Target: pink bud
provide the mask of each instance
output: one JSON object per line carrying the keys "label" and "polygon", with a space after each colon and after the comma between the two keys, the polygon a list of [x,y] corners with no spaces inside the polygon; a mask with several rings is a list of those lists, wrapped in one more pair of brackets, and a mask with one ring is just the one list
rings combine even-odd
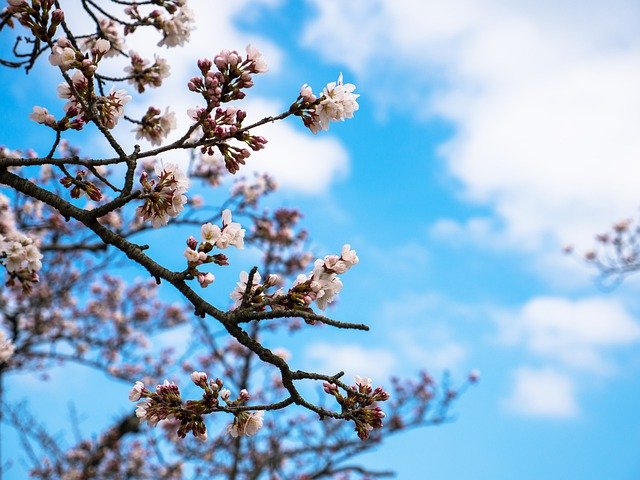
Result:
{"label": "pink bud", "polygon": [[191,236],[187,239],[187,245],[190,249],[195,250],[196,250],[198,243],[198,242],[195,237]]}

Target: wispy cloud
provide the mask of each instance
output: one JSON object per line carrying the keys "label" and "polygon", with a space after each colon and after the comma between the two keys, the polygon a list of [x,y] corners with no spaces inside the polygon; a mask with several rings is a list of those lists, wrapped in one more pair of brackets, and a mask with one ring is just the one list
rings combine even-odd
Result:
{"label": "wispy cloud", "polygon": [[577,300],[555,297],[539,297],[531,300],[516,311],[499,313],[498,320],[501,340],[508,345],[525,347],[529,353],[546,362],[552,362],[561,368],[598,374],[609,374],[615,371],[615,366],[606,354],[617,348],[628,347],[640,343],[640,326],[626,310],[620,302],[611,298],[588,298]]}
{"label": "wispy cloud", "polygon": [[511,395],[502,403],[506,408],[516,413],[529,416],[551,418],[572,418],[579,414],[579,409],[576,399],[575,387],[571,377],[562,374],[550,369],[535,369],[524,367],[518,369],[515,373],[514,389]]}

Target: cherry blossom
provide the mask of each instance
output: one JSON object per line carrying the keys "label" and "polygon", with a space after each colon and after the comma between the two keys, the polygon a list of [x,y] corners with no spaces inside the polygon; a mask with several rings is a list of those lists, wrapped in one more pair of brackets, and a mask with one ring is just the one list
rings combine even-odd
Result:
{"label": "cherry blossom", "polygon": [[260,410],[259,411],[249,412],[242,412],[235,416],[234,422],[227,427],[227,430],[230,435],[235,438],[243,435],[248,436],[253,436],[263,427],[263,421],[264,411]]}

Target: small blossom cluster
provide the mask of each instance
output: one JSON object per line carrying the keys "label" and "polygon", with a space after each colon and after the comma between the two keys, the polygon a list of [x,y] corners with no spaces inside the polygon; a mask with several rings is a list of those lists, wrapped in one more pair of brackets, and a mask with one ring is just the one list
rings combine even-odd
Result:
{"label": "small blossom cluster", "polygon": [[140,198],[144,199],[144,203],[136,209],[137,216],[144,221],[150,221],[155,229],[167,224],[170,217],[175,217],[182,211],[187,200],[185,194],[189,185],[189,180],[176,164],[166,164],[164,165],[157,165],[154,170],[158,180],[149,180],[147,171],[143,171],[140,177],[140,182],[143,188],[143,192]]}
{"label": "small blossom cluster", "polygon": [[73,187],[70,194],[72,198],[79,198],[83,195],[86,194],[91,200],[98,201],[102,199],[102,194],[99,188],[91,182],[84,179],[87,172],[81,169],[74,177],[66,176],[60,179],[60,183],[67,188]]}
{"label": "small blossom cluster", "polygon": [[226,168],[224,159],[216,155],[199,152],[199,155],[194,167],[194,176],[195,176],[207,181],[211,187],[215,187],[220,185],[224,176],[228,171]]}
{"label": "small blossom cluster", "polygon": [[297,278],[294,286],[289,293],[289,297],[293,296],[304,305],[309,306],[314,300],[320,310],[324,310],[328,304],[333,302],[336,296],[342,289],[343,285],[338,275],[346,272],[353,266],[359,262],[356,252],[348,244],[343,246],[341,256],[333,255],[326,256],[323,260],[316,260],[313,271],[308,275],[301,274]]}
{"label": "small blossom cluster", "polygon": [[[202,94],[208,106],[215,107],[223,103],[244,98],[245,94],[242,90],[253,86],[252,74],[264,73],[268,70],[266,63],[257,49],[248,44],[246,48],[246,54],[244,58],[236,51],[223,50],[214,57],[213,61],[206,59],[198,60],[198,67],[203,77],[193,77],[188,84],[189,90]],[[215,64],[217,71],[212,70]]]}
{"label": "small blossom cluster", "polygon": [[64,71],[74,68],[76,68],[89,78],[93,76],[97,68],[98,63],[112,51],[111,42],[103,37],[92,41],[90,50],[91,58],[89,58],[74,48],[71,42],[65,37],[60,37],[52,47],[49,57],[49,61],[53,66],[57,66]]}
{"label": "small blossom cluster", "polygon": [[245,132],[238,134],[247,113],[234,107],[217,107],[212,117],[209,109],[203,108],[188,109],[189,116],[198,123],[203,134],[199,141],[204,143],[201,148],[202,153],[213,155],[216,149],[221,153],[228,171],[233,174],[239,170],[240,166],[245,164],[251,153],[249,149],[235,146],[223,141],[233,138],[242,142],[252,150],[257,151],[263,149],[267,142],[266,138]]}
{"label": "small blossom cluster", "polygon": [[191,32],[194,28],[193,24],[195,19],[193,12],[186,6],[186,0],[177,0],[175,9],[170,17],[157,17],[157,24],[160,28],[163,34],[163,38],[158,44],[159,47],[165,45],[168,47],[183,46],[189,39]]}
{"label": "small blossom cluster", "polygon": [[38,282],[39,278],[38,273],[42,266],[41,262],[42,256],[39,249],[32,239],[21,233],[15,231],[4,235],[0,234],[0,262],[5,268],[8,274],[7,286],[14,286],[16,281],[20,282],[24,291],[28,292],[34,282]]}
{"label": "small blossom cluster", "polygon": [[[242,123],[247,113],[234,107],[220,108],[222,103],[244,98],[245,94],[242,90],[253,86],[252,75],[266,71],[267,67],[258,50],[249,45],[244,59],[237,51],[222,50],[213,60],[202,59],[197,62],[202,76],[193,77],[188,84],[189,90],[201,94],[206,102],[206,107],[190,109],[188,113],[202,130],[202,136],[199,141],[202,147],[202,152],[213,156],[216,147],[220,152],[230,173],[235,173],[250,155],[250,150],[257,151],[265,147],[267,141],[263,137],[251,135],[248,131],[242,131]],[[230,145],[223,141],[233,138],[245,144],[249,148],[242,148]]]}
{"label": "small blossom cluster", "polygon": [[255,205],[262,196],[271,193],[277,189],[277,183],[274,178],[267,174],[256,174],[254,181],[250,182],[245,179],[241,179],[235,182],[231,190],[231,194],[234,196],[242,196],[241,208],[248,205]]}
{"label": "small blossom cluster", "polygon": [[142,118],[135,129],[133,130],[136,134],[136,139],[147,139],[152,145],[159,146],[172,130],[176,128],[176,120],[174,112],[170,112],[168,108],[163,115],[159,109],[153,107],[149,107],[146,114]]}
{"label": "small blossom cluster", "polygon": [[343,285],[337,274],[343,274],[359,261],[355,251],[351,249],[350,245],[344,245],[340,256],[332,255],[316,260],[313,271],[308,275],[301,274],[297,278],[292,288],[285,294],[281,289],[271,294],[267,291],[273,287],[282,285],[282,281],[278,275],[272,273],[262,283],[260,275],[255,268],[250,274],[244,271],[240,273],[240,280],[230,295],[231,299],[235,301],[233,308],[249,308],[253,310],[263,310],[269,306],[272,310],[289,309],[309,309],[311,304],[315,301],[318,307],[323,310],[334,301],[336,296],[341,290]]}
{"label": "small blossom cluster", "polygon": [[82,55],[74,49],[70,41],[65,37],[61,37],[56,42],[51,49],[51,53],[49,56],[49,61],[51,65],[60,67],[63,70],[67,70],[80,65],[82,60],[78,61],[78,57]]}
{"label": "small blossom cluster", "polygon": [[254,269],[253,274],[242,271],[236,286],[229,296],[234,302],[233,309],[240,307],[256,309],[263,309],[269,306],[276,309],[281,307],[280,302],[286,300],[280,290],[268,296],[267,292],[271,287],[278,286],[282,284],[281,278],[275,274],[268,275],[264,282],[261,282],[261,275]]}
{"label": "small blossom cluster", "polygon": [[130,65],[124,68],[128,78],[128,82],[136,87],[138,93],[144,93],[146,86],[156,87],[160,87],[164,79],[168,77],[170,73],[170,67],[167,61],[155,55],[154,63],[150,65],[148,60],[143,59],[134,51],[129,51]]}
{"label": "small blossom cluster", "polygon": [[193,237],[189,237],[184,255],[188,263],[188,272],[195,276],[204,289],[216,279],[210,272],[205,274],[197,270],[197,266],[208,263],[214,263],[221,266],[228,265],[227,257],[223,254],[209,255],[215,246],[220,249],[225,249],[231,246],[234,246],[239,249],[244,249],[244,242],[245,230],[241,228],[240,224],[232,221],[231,210],[225,209],[222,213],[222,227],[209,223],[203,224],[201,228],[202,242],[198,246],[198,241]]}
{"label": "small blossom cluster", "polygon": [[12,17],[17,18],[20,23],[31,31],[36,38],[46,43],[49,39],[53,38],[58,27],[64,19],[64,14],[62,10],[55,8],[54,0],[44,0],[28,2],[27,0],[7,0],[9,5],[6,10],[3,10],[3,23],[13,27]]}
{"label": "small blossom cluster", "polygon": [[[138,402],[136,409],[136,416],[154,426],[160,421],[170,419],[175,420],[179,425],[177,433],[179,437],[184,438],[190,431],[195,437],[204,441],[208,437],[203,416],[221,410],[226,410],[245,405],[250,398],[248,391],[244,388],[235,400],[231,400],[231,391],[223,387],[223,382],[219,379],[209,379],[205,372],[194,371],[190,376],[194,384],[204,391],[201,400],[188,400],[183,404],[179,388],[175,383],[165,380],[163,384],[157,386],[155,392],[149,391],[141,381],[137,381],[129,392],[129,401]],[[241,435],[252,436],[263,426],[263,411],[257,411],[235,410],[234,415],[234,421],[227,427],[227,431],[233,438]],[[225,402],[226,407],[219,402]]]}
{"label": "small blossom cluster", "polygon": [[369,436],[371,431],[375,429],[380,429],[383,425],[382,420],[386,415],[381,408],[377,406],[377,402],[382,402],[387,400],[391,397],[382,387],[372,388],[372,380],[367,377],[362,377],[355,375],[355,385],[345,388],[346,396],[342,395],[337,384],[327,382],[323,383],[324,391],[328,394],[333,396],[342,408],[342,412],[348,414],[355,424],[355,430],[361,440],[366,440]]}
{"label": "small blossom cluster", "polygon": [[[609,231],[595,235],[595,247],[585,252],[582,256],[585,261],[600,270],[601,282],[616,282],[626,275],[637,271],[640,265],[640,223],[628,218],[613,223]],[[573,246],[568,246],[563,249],[566,254],[572,254],[574,250]]]}
{"label": "small blossom cluster", "polygon": [[152,3],[162,5],[166,13],[156,9],[152,11],[147,15],[143,15],[139,10],[139,6],[133,3],[123,11],[133,20],[125,26],[125,35],[134,32],[139,25],[152,25],[162,33],[163,37],[159,42],[158,46],[165,46],[169,47],[182,46],[189,40],[195,18],[193,13],[186,5],[187,0],[163,0],[161,3],[156,1]]}
{"label": "small blossom cluster", "polygon": [[93,50],[96,46],[97,41],[101,39],[108,40],[110,48],[103,53],[103,57],[114,57],[120,54],[124,51],[125,45],[123,36],[120,34],[118,25],[115,21],[108,18],[103,18],[99,20],[98,24],[101,36],[93,35],[83,39],[81,43],[83,50]]}
{"label": "small blossom cluster", "polygon": [[[76,71],[72,77],[73,90],[67,83],[61,83],[58,87],[58,97],[69,100],[63,107],[66,113],[65,119],[57,123],[60,129],[72,128],[79,130],[91,117],[84,109],[83,103],[88,101],[92,94],[87,77],[80,71]],[[112,130],[116,125],[119,119],[124,116],[124,107],[132,98],[123,90],[114,90],[113,87],[109,94],[105,96],[97,96],[93,97],[94,109],[97,115],[97,120],[105,127]],[[76,96],[77,93],[82,100],[79,100]]]}
{"label": "small blossom cluster", "polygon": [[314,134],[322,130],[327,131],[331,121],[342,121],[353,117],[354,112],[358,110],[359,106],[357,102],[358,94],[354,94],[355,85],[348,83],[344,85],[342,73],[340,74],[336,82],[330,82],[323,90],[322,95],[318,99],[313,93],[311,87],[305,84],[301,88],[299,96],[295,103],[291,106],[290,111],[303,119],[304,125],[310,129]]}

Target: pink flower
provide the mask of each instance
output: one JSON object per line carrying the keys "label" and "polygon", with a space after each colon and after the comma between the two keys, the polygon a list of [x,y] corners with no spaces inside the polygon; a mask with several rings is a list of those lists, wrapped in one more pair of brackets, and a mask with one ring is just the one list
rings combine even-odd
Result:
{"label": "pink flower", "polygon": [[264,411],[260,410],[253,412],[241,412],[234,418],[234,422],[227,427],[227,430],[230,435],[235,438],[241,435],[252,436],[263,426],[263,419]]}
{"label": "pink flower", "polygon": [[356,374],[355,379],[355,384],[361,387],[371,387],[372,385],[372,379],[368,377],[362,377]]}
{"label": "pink flower", "polygon": [[208,379],[207,374],[203,372],[194,371],[190,376],[191,379],[195,385],[199,386],[206,385],[206,383]]}
{"label": "pink flower", "polygon": [[198,274],[197,279],[200,284],[202,288],[206,288],[209,285],[214,282],[215,278],[214,275],[209,272],[210,273],[202,274],[203,273]]}
{"label": "pink flower", "polygon": [[247,59],[252,62],[251,69],[252,73],[262,73],[267,71],[268,69],[267,65],[261,54],[256,48],[249,44],[246,48],[247,55]]}
{"label": "pink flower", "polygon": [[101,38],[97,40],[96,41],[93,48],[96,52],[102,55],[105,55],[111,48],[111,44],[108,40]]}
{"label": "pink flower", "polygon": [[131,390],[130,389],[129,396],[129,400],[133,402],[140,400],[143,391],[145,387],[143,383],[140,381],[136,381],[136,382]]}
{"label": "pink flower", "polygon": [[38,106],[34,106],[33,111],[29,116],[30,119],[38,123],[50,126],[54,126],[56,124],[56,120],[54,116],[50,114],[46,108]]}

